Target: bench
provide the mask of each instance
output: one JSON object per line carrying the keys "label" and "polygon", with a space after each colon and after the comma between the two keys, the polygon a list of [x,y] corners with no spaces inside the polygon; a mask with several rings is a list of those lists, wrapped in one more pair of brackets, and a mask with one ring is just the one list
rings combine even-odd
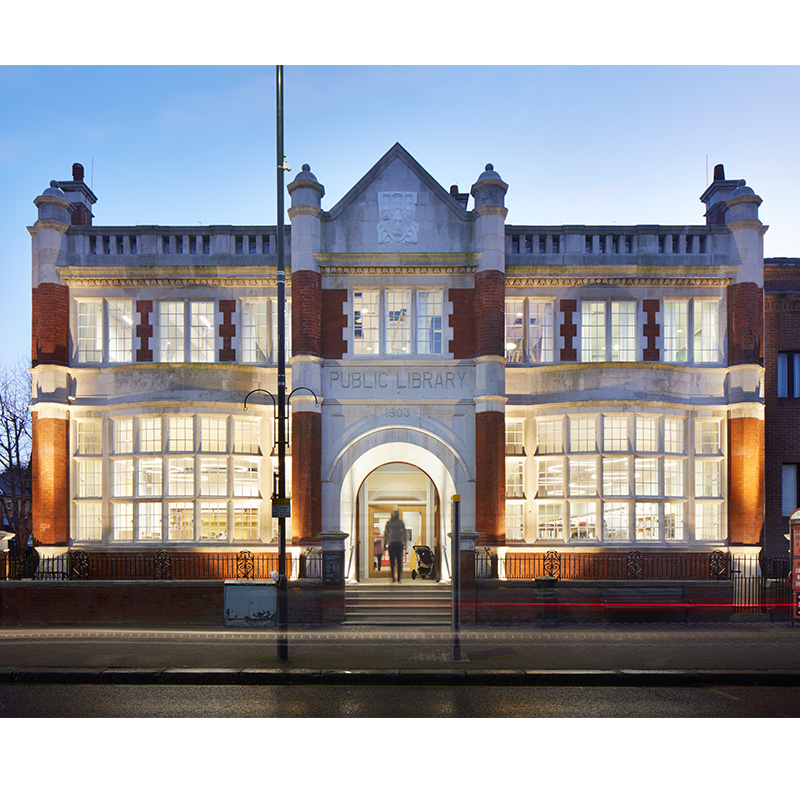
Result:
{"label": "bench", "polygon": [[601,590],[600,602],[603,608],[603,621],[607,624],[610,611],[617,610],[645,612],[649,611],[664,611],[667,606],[683,612],[685,624],[688,624],[688,613],[689,609],[685,599],[685,594],[683,586],[644,586],[640,585],[628,587],[610,587]]}

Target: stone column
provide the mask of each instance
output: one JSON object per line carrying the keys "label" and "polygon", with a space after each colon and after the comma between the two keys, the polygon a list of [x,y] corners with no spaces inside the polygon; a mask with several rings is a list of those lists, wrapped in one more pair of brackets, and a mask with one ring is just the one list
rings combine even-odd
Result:
{"label": "stone column", "polygon": [[475,277],[474,315],[475,319],[475,447],[476,451],[475,524],[482,532],[482,543],[491,545],[503,542],[505,538],[505,367],[504,340],[505,262],[505,232],[504,223],[507,212],[503,201],[508,187],[490,163],[471,189],[475,202],[475,251],[481,253]]}
{"label": "stone column", "polygon": [[52,181],[49,188],[33,201],[38,208],[38,220],[29,230],[32,236],[32,527],[34,539],[48,554],[60,552],[68,545],[70,513],[69,474],[69,417],[68,398],[70,389],[69,360],[69,293],[56,268],[65,262],[66,238],[74,208],[56,181]]}
{"label": "stone column", "polygon": [[[292,223],[291,256],[292,339],[291,378],[292,390],[302,387],[310,388],[321,401],[322,337],[322,307],[321,274],[314,255],[320,251],[321,227],[321,199],[324,195],[324,188],[310,171],[309,165],[304,164],[296,179],[287,188],[293,201],[288,213]],[[299,391],[292,398],[292,543],[296,545],[314,542],[321,528],[321,410],[310,393]]]}

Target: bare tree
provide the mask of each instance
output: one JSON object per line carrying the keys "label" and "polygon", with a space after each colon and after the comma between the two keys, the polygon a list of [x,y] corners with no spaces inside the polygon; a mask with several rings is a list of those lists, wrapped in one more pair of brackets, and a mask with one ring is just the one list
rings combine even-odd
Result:
{"label": "bare tree", "polygon": [[32,529],[31,516],[31,420],[29,408],[31,397],[31,378],[27,364],[21,361],[10,367],[0,365],[0,508],[4,528],[17,534],[11,542],[12,549],[20,556],[24,553]]}

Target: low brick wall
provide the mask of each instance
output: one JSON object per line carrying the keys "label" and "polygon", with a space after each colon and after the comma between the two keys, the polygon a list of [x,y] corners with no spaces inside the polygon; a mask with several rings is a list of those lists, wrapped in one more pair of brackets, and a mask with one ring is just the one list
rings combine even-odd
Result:
{"label": "low brick wall", "polygon": [[[710,622],[727,621],[733,612],[732,583],[723,581],[671,582],[645,581],[608,581],[602,582],[569,580],[556,583],[557,599],[556,617],[559,623],[600,623],[604,617],[600,594],[604,588],[624,588],[670,586],[683,585],[687,604],[696,605],[688,611],[689,622]],[[533,581],[508,581],[480,579],[476,581],[475,598],[476,623],[481,624],[506,623],[536,623],[539,598],[535,597],[536,586]],[[683,619],[683,613],[669,607],[662,609],[646,609],[622,612],[627,620],[647,621],[652,620]]]}
{"label": "low brick wall", "polygon": [[[218,625],[223,623],[224,601],[224,581],[205,580],[201,581],[79,581],[66,582],[0,581],[0,625],[57,625],[62,624],[91,625],[134,624],[143,625],[166,624]],[[323,587],[316,581],[292,581],[289,586],[289,624],[319,624],[326,620]],[[338,601],[333,597],[332,622],[339,622]]]}

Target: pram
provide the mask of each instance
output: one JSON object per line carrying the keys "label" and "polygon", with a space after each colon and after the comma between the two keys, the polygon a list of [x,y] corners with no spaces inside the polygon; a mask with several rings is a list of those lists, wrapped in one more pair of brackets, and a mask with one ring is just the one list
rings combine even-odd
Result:
{"label": "pram", "polygon": [[435,578],[434,559],[434,555],[432,549],[426,545],[414,545],[413,549],[416,556],[416,569],[411,571],[411,578],[414,579],[418,576],[423,579],[428,578]]}

